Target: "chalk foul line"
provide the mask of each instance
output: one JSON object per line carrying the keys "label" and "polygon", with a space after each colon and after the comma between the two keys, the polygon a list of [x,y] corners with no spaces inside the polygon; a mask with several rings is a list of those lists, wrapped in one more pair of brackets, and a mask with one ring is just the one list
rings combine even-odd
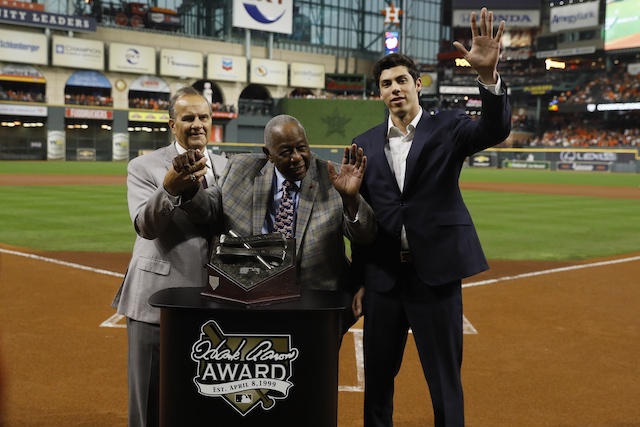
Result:
{"label": "chalk foul line", "polygon": [[[4,253],[45,262],[91,272],[93,273],[111,276],[119,278],[123,278],[124,274],[102,269],[95,268],[75,263],[55,259],[38,255],[21,252],[0,248],[0,253]],[[100,327],[127,328],[126,327],[125,323],[119,322],[125,317],[119,314],[115,314],[100,324]]]}
{"label": "chalk foul line", "polygon": [[[520,279],[577,270],[611,265],[629,262],[640,261],[640,256],[636,256],[613,260],[589,263],[544,270],[485,280],[467,283],[462,285],[463,288],[480,286],[502,282],[513,281]],[[53,258],[0,248],[0,253],[4,253],[8,254],[37,260],[96,273],[120,278],[124,278],[124,274],[59,260]],[[100,324],[100,327],[126,328],[125,324],[120,321],[125,317],[119,314],[115,314]],[[464,316],[464,334],[477,334],[477,331],[469,321]],[[352,329],[349,330],[354,334],[354,339],[356,343],[356,350],[361,346],[362,338],[359,332],[362,329]],[[356,351],[356,358],[358,358],[359,351]],[[358,390],[344,390],[347,391],[360,391]],[[360,389],[358,384],[355,388]]]}
{"label": "chalk foul line", "polygon": [[629,262],[638,261],[640,260],[640,256],[630,257],[613,260],[597,262],[563,267],[520,274],[512,276],[506,276],[499,278],[467,283],[462,285],[462,288],[486,285],[506,281],[511,281],[525,278],[557,273],[575,270],[605,266]]}
{"label": "chalk foul line", "polygon": [[0,253],[4,253],[51,263],[64,266],[78,269],[93,272],[99,274],[107,275],[122,278],[124,277],[124,274],[96,268],[90,267],[75,263],[68,262],[42,256],[10,250],[0,248]]}

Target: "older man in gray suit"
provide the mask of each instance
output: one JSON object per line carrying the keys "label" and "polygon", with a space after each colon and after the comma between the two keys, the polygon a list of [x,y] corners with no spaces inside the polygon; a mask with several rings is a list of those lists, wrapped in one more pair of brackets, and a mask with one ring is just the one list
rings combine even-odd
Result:
{"label": "older man in gray suit", "polygon": [[[231,230],[246,236],[276,231],[276,218],[278,207],[283,196],[292,198],[295,209],[292,234],[296,239],[298,281],[303,289],[334,290],[352,290],[349,281],[349,263],[345,253],[344,236],[360,244],[370,243],[375,236],[377,225],[371,208],[358,193],[366,165],[366,156],[354,145],[345,149],[342,163],[338,172],[332,163],[321,159],[310,150],[305,131],[298,119],[288,115],[280,115],[271,119],[265,128],[263,154],[239,154],[231,157],[219,181],[219,187],[197,192],[190,202],[180,206],[196,222],[202,224],[222,223],[223,230]],[[200,170],[204,167],[198,153],[191,152],[178,157],[174,163],[178,170],[184,169],[187,173]],[[287,191],[282,187],[285,180],[291,183]]]}
{"label": "older man in gray suit", "polygon": [[[130,263],[122,285],[111,305],[127,318],[128,346],[129,426],[159,426],[159,335],[160,309],[152,307],[148,302],[150,296],[161,289],[180,286],[204,286],[208,276],[205,268],[208,252],[207,238],[213,233],[209,227],[192,224],[182,209],[176,209],[180,194],[201,185],[214,185],[226,162],[223,156],[209,156],[205,148],[211,131],[211,106],[201,94],[190,86],[177,91],[169,103],[169,125],[175,137],[175,142],[154,152],[137,157],[129,163],[127,182],[129,211],[137,235]],[[205,153],[203,159],[209,167],[194,174],[177,174],[171,165],[174,158],[190,149]]]}

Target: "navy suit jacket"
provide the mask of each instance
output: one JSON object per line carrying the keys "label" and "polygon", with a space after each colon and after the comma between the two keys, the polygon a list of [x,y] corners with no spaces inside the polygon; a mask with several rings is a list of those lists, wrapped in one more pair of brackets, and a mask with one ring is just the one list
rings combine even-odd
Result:
{"label": "navy suit jacket", "polygon": [[432,116],[425,110],[417,126],[413,142],[407,159],[404,189],[400,191],[384,150],[387,131],[387,121],[354,138],[353,142],[364,149],[368,162],[361,193],[375,212],[378,224],[377,237],[372,245],[353,247],[354,278],[363,278],[367,288],[382,291],[392,289],[400,268],[401,230],[404,224],[417,275],[427,285],[440,285],[461,279],[489,269],[471,217],[461,195],[458,179],[463,163],[468,156],[506,140],[511,128],[511,110],[504,86],[502,96],[498,96],[481,87],[482,114],[478,120],[472,120],[460,109],[439,112]]}

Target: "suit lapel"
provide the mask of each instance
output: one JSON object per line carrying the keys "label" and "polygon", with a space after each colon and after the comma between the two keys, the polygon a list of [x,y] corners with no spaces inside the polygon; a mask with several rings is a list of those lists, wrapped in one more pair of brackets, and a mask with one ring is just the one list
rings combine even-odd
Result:
{"label": "suit lapel", "polygon": [[405,193],[410,187],[416,172],[418,160],[426,144],[431,131],[428,123],[430,120],[430,115],[423,110],[423,114],[417,125],[412,144],[407,158],[404,188]]}
{"label": "suit lapel", "polygon": [[378,171],[382,174],[382,179],[386,182],[393,182],[396,189],[400,191],[397,185],[394,173],[390,164],[390,160],[385,153],[387,127],[387,123],[385,120],[384,124],[379,127],[374,136],[370,149],[364,151],[371,169]]}
{"label": "suit lapel", "polygon": [[253,197],[253,216],[252,220],[253,226],[253,234],[255,235],[262,234],[262,228],[264,224],[267,208],[268,201],[271,199],[272,192],[273,178],[275,173],[273,164],[267,161],[259,173],[254,180]]}
{"label": "suit lapel", "polygon": [[177,157],[178,155],[177,149],[175,147],[175,143],[171,143],[171,144],[162,148],[162,152],[163,162],[168,163],[171,165],[173,161],[173,159]]}
{"label": "suit lapel", "polygon": [[308,225],[319,184],[315,178],[316,174],[316,162],[314,157],[312,157],[310,169],[302,180],[299,195],[298,205],[296,213],[296,227],[295,231],[296,243],[296,253],[299,253],[303,238],[305,234]]}

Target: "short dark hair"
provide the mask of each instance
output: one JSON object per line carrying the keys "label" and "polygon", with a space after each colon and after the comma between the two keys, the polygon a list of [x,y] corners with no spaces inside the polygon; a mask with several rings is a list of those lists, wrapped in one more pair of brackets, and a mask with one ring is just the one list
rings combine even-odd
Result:
{"label": "short dark hair", "polygon": [[170,119],[174,119],[175,109],[175,105],[177,101],[181,98],[185,96],[189,96],[193,95],[200,96],[206,101],[209,106],[211,112],[211,106],[208,101],[202,94],[202,93],[197,90],[192,86],[184,86],[176,91],[174,95],[170,98],[168,106],[168,111]]}
{"label": "short dark hair", "polygon": [[398,53],[392,53],[382,58],[374,64],[372,72],[372,77],[377,87],[380,88],[380,78],[382,71],[398,66],[405,66],[415,82],[420,76],[420,70],[418,64],[410,57],[406,55]]}

